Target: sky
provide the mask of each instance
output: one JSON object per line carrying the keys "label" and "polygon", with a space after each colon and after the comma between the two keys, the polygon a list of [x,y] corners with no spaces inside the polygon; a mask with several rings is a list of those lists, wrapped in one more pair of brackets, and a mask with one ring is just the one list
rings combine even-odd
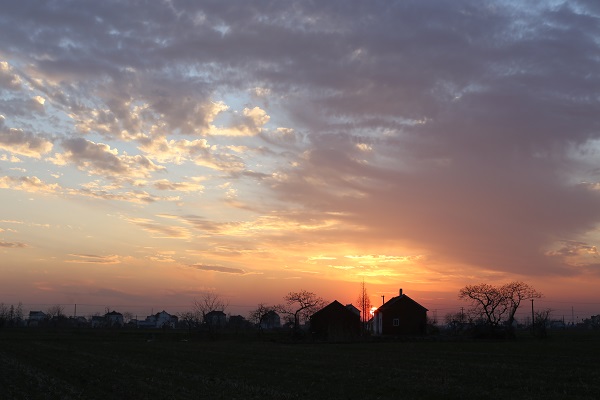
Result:
{"label": "sky", "polygon": [[348,1],[21,1],[2,1],[0,27],[0,302],[42,309],[53,304],[79,304],[79,313],[106,308],[143,313],[164,309],[173,313],[184,311],[205,293],[216,293],[227,301],[229,313],[247,315],[258,303],[278,304],[289,291],[309,290],[329,301],[356,303],[363,280],[374,305],[397,294],[399,289],[440,317],[465,305],[458,301],[458,290],[468,284],[524,281],[545,295],[535,306],[553,309],[553,317],[580,318],[600,313],[600,230],[600,4],[588,1]]}

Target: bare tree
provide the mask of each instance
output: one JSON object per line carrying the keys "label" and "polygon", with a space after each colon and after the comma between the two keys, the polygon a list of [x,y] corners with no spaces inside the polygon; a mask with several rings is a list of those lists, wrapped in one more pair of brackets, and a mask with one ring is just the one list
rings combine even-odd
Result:
{"label": "bare tree", "polygon": [[361,312],[362,327],[364,331],[366,326],[369,319],[371,307],[372,307],[369,295],[368,295],[364,280],[363,278],[360,289],[360,293],[356,301],[358,305],[358,307]]}
{"label": "bare tree", "polygon": [[198,311],[187,311],[186,312],[182,312],[178,314],[179,320],[185,324],[188,329],[188,333],[190,333],[191,335],[192,330],[200,325],[201,321],[201,317]]}
{"label": "bare tree", "polygon": [[208,313],[212,311],[220,311],[224,312],[228,305],[219,295],[212,291],[204,293],[199,299],[194,300],[193,307],[195,312],[201,316],[203,321]]}
{"label": "bare tree", "polygon": [[509,327],[512,327],[514,320],[514,316],[522,301],[537,298],[541,298],[542,294],[524,282],[514,281],[504,285],[500,289],[508,304],[508,318],[507,323]]}
{"label": "bare tree", "polygon": [[470,302],[471,306],[470,315],[476,319],[482,319],[490,326],[494,328],[498,326],[502,323],[506,323],[510,329],[514,321],[514,316],[522,301],[527,299],[538,298],[543,295],[523,282],[514,281],[498,287],[484,283],[476,285],[468,285],[459,290],[459,298]]}
{"label": "bare tree", "polygon": [[134,319],[134,314],[131,312],[127,311],[122,313],[123,317],[123,322],[126,324],[130,322],[130,321]]}
{"label": "bare tree", "polygon": [[265,320],[272,312],[276,312],[277,308],[276,306],[270,306],[260,303],[255,310],[251,311],[249,318],[253,323],[255,323],[259,330],[259,332],[262,332],[262,325]]}
{"label": "bare tree", "polygon": [[57,318],[55,319],[66,317],[65,313],[64,312],[64,307],[61,305],[57,304],[52,306],[47,309],[47,314],[49,319]]}
{"label": "bare tree", "polygon": [[285,304],[281,305],[277,307],[278,311],[289,316],[293,323],[294,331],[298,330],[300,326],[300,322],[307,319],[312,314],[320,309],[324,306],[324,300],[313,293],[305,290],[302,290],[298,292],[289,292],[284,298]]}
{"label": "bare tree", "polygon": [[12,305],[8,306],[3,303],[0,303],[0,328],[4,325],[12,326],[16,326],[20,324],[23,319],[22,303],[19,302],[17,306]]}
{"label": "bare tree", "polygon": [[537,337],[542,339],[547,337],[547,326],[550,319],[550,315],[552,311],[551,309],[545,309],[536,311],[534,317],[534,321],[532,321],[532,328],[533,334]]}
{"label": "bare tree", "polygon": [[470,302],[471,307],[470,313],[477,319],[484,319],[487,325],[494,327],[498,326],[502,320],[504,314],[508,311],[506,302],[500,289],[488,284],[483,283],[476,285],[468,285],[461,289],[459,293],[459,298]]}

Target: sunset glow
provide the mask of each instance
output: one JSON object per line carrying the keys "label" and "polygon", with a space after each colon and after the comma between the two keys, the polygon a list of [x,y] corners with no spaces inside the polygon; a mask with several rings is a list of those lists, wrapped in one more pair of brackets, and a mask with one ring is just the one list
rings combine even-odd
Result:
{"label": "sunset glow", "polygon": [[53,304],[77,305],[78,314],[92,313],[107,308],[143,314],[161,308],[173,313],[184,311],[200,294],[213,290],[229,302],[228,313],[245,315],[259,303],[278,304],[288,291],[309,290],[329,301],[355,302],[363,279],[374,306],[397,295],[399,289],[440,317],[461,308],[457,291],[466,284],[524,281],[545,294],[535,306],[553,309],[554,316],[576,319],[599,313],[600,129],[598,124],[600,76],[598,6],[582,3],[577,6],[542,0],[525,8],[518,2],[465,1],[296,3],[159,1],[34,2],[5,2],[0,18],[0,199],[0,303],[24,303],[26,309],[44,309]]}

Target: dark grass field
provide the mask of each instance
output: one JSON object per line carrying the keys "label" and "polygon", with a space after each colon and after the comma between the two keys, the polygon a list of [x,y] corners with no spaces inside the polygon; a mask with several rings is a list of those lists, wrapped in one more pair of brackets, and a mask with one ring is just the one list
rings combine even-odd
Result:
{"label": "dark grass field", "polygon": [[600,332],[564,332],[553,334],[546,340],[538,340],[525,336],[513,341],[458,341],[429,338],[418,340],[339,344],[293,342],[248,336],[211,340],[187,337],[183,332],[159,332],[148,342],[149,334],[137,331],[60,331],[23,329],[19,330],[0,330],[0,399],[469,399],[600,399]]}

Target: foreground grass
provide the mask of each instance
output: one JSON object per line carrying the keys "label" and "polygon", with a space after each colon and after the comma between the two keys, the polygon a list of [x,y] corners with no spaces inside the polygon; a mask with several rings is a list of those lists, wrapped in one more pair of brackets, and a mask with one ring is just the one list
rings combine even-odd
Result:
{"label": "foreground grass", "polygon": [[499,399],[597,399],[600,392],[600,336],[596,333],[572,333],[553,336],[543,341],[526,338],[508,342],[440,341],[435,340],[344,344],[288,343],[243,339],[182,341],[184,335],[174,333],[158,334],[153,341],[147,341],[147,334],[136,332],[65,332],[34,330],[0,331],[0,399],[308,399],[453,399],[476,398]]}

